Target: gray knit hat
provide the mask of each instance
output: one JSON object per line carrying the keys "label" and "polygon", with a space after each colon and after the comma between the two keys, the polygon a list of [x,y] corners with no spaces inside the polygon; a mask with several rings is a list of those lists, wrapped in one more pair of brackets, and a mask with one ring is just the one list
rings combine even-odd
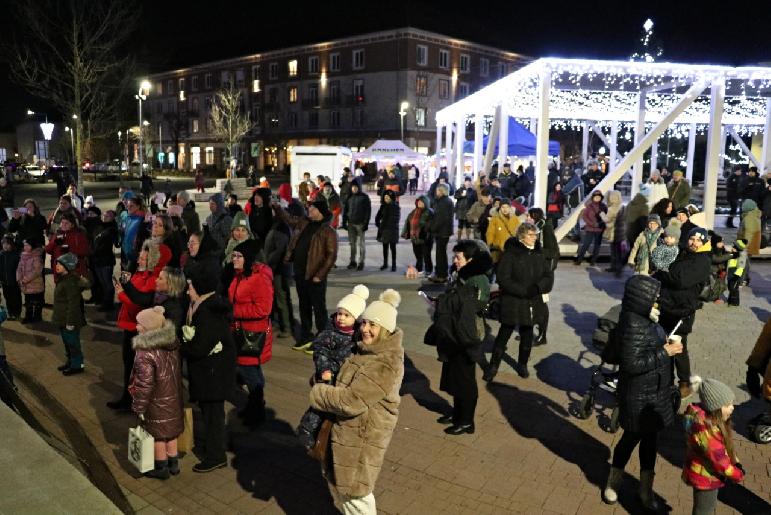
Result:
{"label": "gray knit hat", "polygon": [[681,233],[680,227],[678,225],[670,223],[665,229],[664,232],[665,236],[671,236],[673,237],[677,240],[679,240]]}
{"label": "gray knit hat", "polygon": [[650,214],[647,218],[647,222],[645,223],[653,222],[651,221],[656,222],[659,226],[660,227],[662,225],[660,216],[657,214]]}
{"label": "gray knit hat", "polygon": [[68,271],[72,272],[76,267],[78,263],[78,258],[75,254],[71,253],[67,253],[60,256],[56,261],[65,267]]}
{"label": "gray knit hat", "polygon": [[717,410],[724,406],[733,404],[735,397],[734,393],[729,386],[717,380],[708,378],[702,379],[698,376],[694,376],[691,382],[694,389],[698,390],[703,406],[709,413]]}

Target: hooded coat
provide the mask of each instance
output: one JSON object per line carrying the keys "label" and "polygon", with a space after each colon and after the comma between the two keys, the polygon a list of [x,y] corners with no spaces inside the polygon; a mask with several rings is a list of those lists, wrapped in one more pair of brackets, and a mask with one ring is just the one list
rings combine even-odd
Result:
{"label": "hooded coat", "polygon": [[[429,198],[425,195],[422,195],[416,199],[415,204],[416,208],[410,212],[405,221],[401,234],[402,238],[411,240],[413,244],[422,244],[431,239],[431,236],[429,230],[434,213],[430,206]],[[411,235],[411,221],[417,209],[418,201],[422,201],[425,207],[424,208],[420,215],[418,236],[414,238]]]}
{"label": "hooded coat", "polygon": [[82,291],[89,288],[90,284],[88,280],[74,272],[70,272],[61,276],[55,287],[52,322],[59,327],[73,326],[77,331],[86,324],[85,316],[81,308]]}
{"label": "hooded coat", "polygon": [[399,393],[404,373],[404,350],[402,346],[403,331],[397,327],[395,332],[370,345],[358,344],[358,352],[345,362],[338,373],[335,385],[315,384],[310,393],[310,404],[312,408],[335,415],[336,419],[331,432],[331,470],[326,470],[330,486],[338,493],[350,497],[363,497],[372,493],[383,463],[385,454],[397,423],[401,398]]}
{"label": "hooded coat", "polygon": [[513,326],[533,326],[538,322],[538,318],[545,308],[543,294],[550,292],[553,286],[554,275],[550,265],[544,255],[539,242],[536,243],[533,249],[529,249],[516,238],[511,238],[507,242],[502,256],[498,264],[497,273],[497,278],[501,293],[500,320],[502,324]]}
{"label": "hooded coat", "polygon": [[[250,231],[258,238],[264,240],[272,225],[273,221],[273,212],[271,206],[271,190],[268,188],[256,188],[244,207],[244,212],[248,215]],[[262,201],[262,205],[258,208],[255,202],[255,196],[259,196]]]}
{"label": "hooded coat", "polygon": [[390,203],[382,201],[375,218],[375,224],[378,229],[377,234],[377,241],[385,244],[398,243],[399,237],[400,207],[397,201],[397,197],[394,192],[389,190],[384,192],[384,198],[387,194],[391,199]]}
{"label": "hooded coat", "polygon": [[637,237],[645,228],[650,210],[649,209],[645,195],[638,193],[630,202],[626,208],[625,233],[627,240],[631,243],[635,241]]}
{"label": "hooded coat", "polygon": [[647,276],[638,275],[632,277],[627,281],[622,302],[622,310],[619,318],[620,358],[618,393],[620,413],[620,423],[624,430],[639,433],[657,432],[673,423],[674,417],[672,398],[673,391],[672,360],[667,354],[663,346],[666,342],[667,336],[663,328],[648,317],[657,299],[660,289],[660,283],[654,279]]}
{"label": "hooded coat", "polygon": [[485,240],[490,248],[493,261],[497,263],[500,259],[505,245],[509,238],[516,237],[517,229],[521,222],[514,212],[513,207],[508,217],[504,216],[499,210],[490,220],[487,230]]}
{"label": "hooded coat", "polygon": [[16,279],[22,292],[26,295],[40,293],[44,292],[43,262],[41,258],[43,254],[43,248],[37,247],[28,252],[22,252],[16,272]]}
{"label": "hooded coat", "polygon": [[742,205],[741,223],[737,235],[737,239],[746,239],[748,242],[747,251],[750,256],[756,256],[760,253],[761,237],[761,229],[762,225],[761,221],[762,213],[754,202],[750,206],[755,205],[750,209],[745,211],[745,204],[749,204],[746,199]]}
{"label": "hooded coat", "polygon": [[183,211],[181,217],[189,235],[195,232],[199,232],[201,230],[200,223],[200,219],[195,207],[195,204],[193,200],[191,200],[183,207]]}
{"label": "hooded coat", "polygon": [[144,414],[142,425],[154,438],[162,440],[173,439],[180,435],[184,428],[181,371],[181,364],[176,329],[173,322],[166,319],[160,329],[149,331],[139,334],[132,339],[132,347],[136,353],[129,388],[132,398],[132,410],[138,414]]}
{"label": "hooded coat", "polygon": [[211,200],[216,204],[217,210],[206,217],[206,223],[208,232],[223,254],[230,235],[230,228],[232,223],[232,219],[224,205],[224,200],[221,193],[212,195]]}

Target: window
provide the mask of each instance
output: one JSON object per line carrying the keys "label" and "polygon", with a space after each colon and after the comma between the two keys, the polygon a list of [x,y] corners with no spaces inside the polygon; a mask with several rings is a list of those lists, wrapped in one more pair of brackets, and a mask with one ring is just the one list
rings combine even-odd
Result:
{"label": "window", "polygon": [[270,63],[269,66],[269,79],[274,80],[278,78],[278,63]]}
{"label": "window", "polygon": [[212,88],[212,75],[211,73],[207,73],[204,77],[204,86],[207,90]]}
{"label": "window", "polygon": [[359,127],[363,127],[364,125],[365,118],[363,109],[356,109],[353,114],[353,122],[354,126]]}
{"label": "window", "polygon": [[340,81],[330,81],[329,86],[329,97],[331,101],[335,103],[339,102],[340,98]]}
{"label": "window", "polygon": [[498,78],[503,78],[506,74],[506,64],[502,62],[498,62]]}
{"label": "window", "polygon": [[2,162],[6,161],[7,157],[7,149],[5,148],[0,148],[0,162]]}
{"label": "window", "polygon": [[450,84],[449,80],[445,79],[440,79],[438,82],[439,98],[444,99],[449,98]]}
{"label": "window", "polygon": [[166,93],[169,94],[173,94],[173,80],[168,80],[167,82],[166,89]]}
{"label": "window", "polygon": [[252,92],[254,93],[258,93],[261,91],[260,87],[260,83],[259,79],[254,79],[252,82]]}
{"label": "window", "polygon": [[463,98],[469,95],[469,84],[467,83],[461,82],[460,84],[459,82],[458,95],[458,99]]}
{"label": "window", "polygon": [[417,127],[426,127],[427,109],[422,107],[415,109],[415,123]]}
{"label": "window", "polygon": [[274,87],[269,90],[269,103],[272,104],[276,104],[278,100],[278,89]]}
{"label": "window", "polygon": [[158,102],[155,104],[156,108],[156,114],[163,114],[163,102]]}
{"label": "window", "polygon": [[191,120],[191,132],[195,134],[199,133],[199,119],[195,118]]}
{"label": "window", "polygon": [[230,88],[231,84],[231,79],[232,79],[230,71],[222,71],[221,74],[221,81],[220,83],[222,88]]}
{"label": "window", "polygon": [[312,83],[308,85],[308,99],[314,106],[318,104],[318,83]]}
{"label": "window", "polygon": [[439,67],[444,69],[448,69],[449,65],[450,55],[448,50],[441,50],[440,48],[439,53]]}
{"label": "window", "polygon": [[191,87],[192,91],[197,91],[199,86],[199,78],[198,76],[195,76],[191,77]]}
{"label": "window", "polygon": [[207,109],[207,113],[211,111],[212,103],[212,98],[211,96],[208,96],[204,97],[206,109]]}
{"label": "window", "polygon": [[176,112],[175,106],[175,102],[171,101],[168,101],[167,104],[167,108],[166,112],[168,113],[172,113]]}
{"label": "window", "polygon": [[459,67],[461,73],[468,73],[470,70],[470,56],[466,54],[461,54],[460,57]]}
{"label": "window", "polygon": [[358,50],[353,50],[352,55],[352,60],[353,64],[352,66],[354,70],[359,70],[365,68],[365,55],[363,49],[356,49]]}
{"label": "window", "polygon": [[244,69],[240,69],[236,70],[236,87],[241,88],[245,87],[245,74]]}
{"label": "window", "polygon": [[199,110],[199,98],[195,97],[191,99],[191,111],[195,114],[197,114]]}
{"label": "window", "polygon": [[424,75],[417,75],[416,80],[416,96],[428,96],[428,77]]}
{"label": "window", "polygon": [[289,89],[289,94],[288,98],[290,103],[296,103],[298,99],[298,90],[297,86],[291,86]]}
{"label": "window", "polygon": [[330,111],[329,126],[332,127],[339,127],[340,125],[340,112],[338,111]]}
{"label": "window", "polygon": [[260,65],[256,65],[252,66],[252,80],[258,80],[260,79],[259,74],[260,76]]}
{"label": "window", "polygon": [[205,150],[205,164],[210,165],[214,164],[214,148],[212,147],[206,147]]}
{"label": "window", "polygon": [[253,105],[252,108],[252,123],[257,126],[260,126],[262,123],[261,109],[259,105]]}
{"label": "window", "polygon": [[489,76],[489,59],[485,58],[480,58],[480,76],[485,77]]}
{"label": "window", "polygon": [[422,66],[427,66],[427,61],[428,47],[425,45],[417,45],[416,50],[416,61],[417,65]]}
{"label": "window", "polygon": [[206,120],[206,129],[207,133],[211,134],[213,130],[213,125],[212,121],[210,117],[207,117]]}
{"label": "window", "polygon": [[160,81],[156,83],[155,92],[158,95],[162,95],[163,93],[163,91],[162,82]]}
{"label": "window", "polygon": [[319,112],[317,111],[310,111],[308,114],[308,127],[311,128],[317,128],[319,125]]}
{"label": "window", "polygon": [[185,80],[184,78],[180,78],[178,81],[179,91],[184,91],[185,89]]}
{"label": "window", "polygon": [[364,102],[364,79],[353,79],[353,95],[356,102]]}
{"label": "window", "polygon": [[330,61],[329,63],[329,67],[330,71],[340,71],[341,67],[340,58],[340,53],[331,53],[329,57]]}
{"label": "window", "polygon": [[298,124],[298,119],[297,112],[289,112],[288,117],[288,124],[290,128],[297,128]]}
{"label": "window", "polygon": [[288,75],[289,77],[293,77],[297,76],[298,72],[298,63],[296,59],[295,59],[288,61]]}
{"label": "window", "polygon": [[310,56],[308,60],[308,70],[310,74],[318,74],[319,72],[319,57],[317,56]]}

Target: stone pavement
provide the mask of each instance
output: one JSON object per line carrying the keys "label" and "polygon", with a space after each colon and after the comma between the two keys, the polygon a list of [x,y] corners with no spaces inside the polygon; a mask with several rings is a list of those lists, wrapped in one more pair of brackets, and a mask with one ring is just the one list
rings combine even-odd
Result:
{"label": "stone pavement", "polygon": [[[551,316],[548,345],[533,350],[531,379],[523,380],[512,372],[509,359],[493,385],[481,383],[475,435],[448,437],[434,419],[451,408],[447,396],[437,390],[441,364],[421,341],[428,322],[424,303],[417,294],[420,283],[403,278],[404,267],[412,258],[410,247],[399,244],[399,273],[377,272],[381,254],[372,230],[368,235],[368,264],[364,272],[347,272],[348,251],[342,231],[338,268],[331,276],[328,292],[329,309],[358,282],[369,286],[373,296],[388,287],[397,287],[404,298],[399,310],[399,324],[405,331],[406,367],[399,421],[375,490],[379,510],[383,513],[620,513],[641,511],[635,497],[639,469],[636,456],[631,461],[619,504],[612,508],[601,503],[599,492],[607,473],[610,450],[620,435],[604,432],[613,402],[612,396],[599,397],[595,415],[583,421],[570,414],[588,386],[591,373],[599,359],[590,342],[597,317],[620,300],[624,283],[597,268],[575,267],[565,260],[560,265],[550,304]],[[133,414],[114,414],[103,404],[119,394],[121,373],[120,335],[113,323],[88,307],[89,327],[83,330],[87,369],[84,375],[65,378],[54,369],[63,359],[63,348],[55,328],[47,322],[32,330],[10,321],[3,325],[9,361],[44,387],[77,419],[138,513],[335,513],[317,464],[305,456],[293,433],[307,405],[311,359],[290,349],[291,340],[275,340],[273,359],[264,366],[269,420],[258,431],[248,432],[229,410],[230,467],[206,475],[192,474],[193,455],[182,459],[182,474],[165,482],[138,477],[126,460],[127,428],[137,423]],[[759,446],[746,439],[745,422],[765,407],[743,392],[744,360],[770,311],[771,265],[753,264],[751,288],[744,288],[741,308],[707,305],[697,316],[696,330],[690,340],[694,374],[719,378],[733,387],[737,395],[737,451],[748,472],[746,483],[722,490],[718,513],[771,513],[771,446]],[[682,430],[679,423],[662,434],[655,488],[676,513],[691,513],[691,492],[679,478],[684,449]],[[233,402],[240,405],[245,399],[238,395]],[[22,383],[23,395],[31,395]]]}

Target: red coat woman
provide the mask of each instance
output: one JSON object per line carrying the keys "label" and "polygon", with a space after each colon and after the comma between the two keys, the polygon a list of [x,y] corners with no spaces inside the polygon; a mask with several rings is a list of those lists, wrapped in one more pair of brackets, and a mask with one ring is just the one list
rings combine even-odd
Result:
{"label": "red coat woman", "polygon": [[[88,239],[85,233],[78,228],[74,215],[66,214],[61,217],[59,229],[51,238],[45,248],[45,252],[51,255],[52,262],[55,264],[59,257],[69,252],[74,254],[78,257],[78,261],[75,271],[79,276],[86,276],[88,272],[88,257],[90,253],[90,247]],[[54,273],[54,281],[57,283],[61,275]]]}

